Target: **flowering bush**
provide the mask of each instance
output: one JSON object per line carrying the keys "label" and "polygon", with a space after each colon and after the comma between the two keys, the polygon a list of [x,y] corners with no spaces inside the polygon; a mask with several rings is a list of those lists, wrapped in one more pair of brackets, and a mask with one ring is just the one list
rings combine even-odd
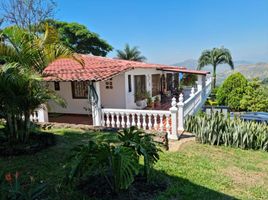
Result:
{"label": "flowering bush", "polygon": [[44,192],[46,191],[46,187],[47,187],[45,183],[39,184],[35,184],[34,178],[31,175],[29,178],[29,182],[25,182],[21,183],[19,179],[20,177],[19,171],[14,174],[13,174],[9,172],[4,175],[4,177],[2,174],[0,181],[0,188],[1,192],[0,195],[0,199],[13,200],[18,200],[16,199],[25,200],[31,200],[44,199]]}

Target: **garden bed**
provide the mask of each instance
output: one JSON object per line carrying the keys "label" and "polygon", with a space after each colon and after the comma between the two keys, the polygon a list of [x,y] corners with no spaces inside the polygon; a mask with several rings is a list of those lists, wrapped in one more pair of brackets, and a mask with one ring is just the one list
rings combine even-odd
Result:
{"label": "garden bed", "polygon": [[134,182],[128,190],[122,191],[118,195],[113,193],[112,192],[107,182],[104,178],[100,178],[99,176],[92,176],[85,180],[81,181],[77,187],[77,189],[88,196],[92,198],[102,199],[119,200],[129,200],[127,199],[137,200],[144,199],[142,200],[151,199],[155,199],[159,193],[160,193],[166,190],[168,186],[168,183],[163,180],[159,181],[154,180],[154,181],[147,182],[144,177],[140,176],[136,177],[135,181]]}
{"label": "garden bed", "polygon": [[1,139],[0,142],[0,156],[15,156],[28,154],[29,155],[33,154],[56,144],[56,139],[54,134],[53,133],[43,132],[32,132],[30,135],[29,141],[27,143],[21,144],[14,144],[12,145],[8,143],[5,139]]}

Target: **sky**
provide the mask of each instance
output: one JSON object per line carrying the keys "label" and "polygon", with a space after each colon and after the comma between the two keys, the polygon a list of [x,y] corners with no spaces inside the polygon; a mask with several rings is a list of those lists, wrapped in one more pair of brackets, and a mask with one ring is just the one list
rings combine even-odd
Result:
{"label": "sky", "polygon": [[[232,53],[234,60],[242,60],[258,62],[268,62],[268,0],[75,0],[55,0],[57,4],[56,19],[63,21],[76,22],[86,25],[89,30],[97,33],[116,49],[122,49],[127,42],[132,46],[138,46],[148,62],[168,64],[172,64],[189,59],[197,59],[203,50],[223,46],[229,49]],[[108,57],[115,57],[116,54],[114,50]]]}

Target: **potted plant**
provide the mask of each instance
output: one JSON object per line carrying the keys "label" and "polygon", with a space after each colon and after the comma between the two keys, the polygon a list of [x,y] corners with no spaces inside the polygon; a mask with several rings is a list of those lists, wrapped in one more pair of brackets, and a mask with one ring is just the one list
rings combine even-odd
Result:
{"label": "potted plant", "polygon": [[146,105],[146,99],[150,96],[149,92],[145,91],[146,92],[140,91],[136,92],[135,95],[136,105],[140,107],[143,106],[145,107]]}
{"label": "potted plant", "polygon": [[152,108],[154,107],[154,103],[152,98],[150,97],[148,97],[147,100],[147,107]]}
{"label": "potted plant", "polygon": [[154,101],[155,105],[155,106],[159,106],[160,105],[160,101],[159,96],[156,96]]}

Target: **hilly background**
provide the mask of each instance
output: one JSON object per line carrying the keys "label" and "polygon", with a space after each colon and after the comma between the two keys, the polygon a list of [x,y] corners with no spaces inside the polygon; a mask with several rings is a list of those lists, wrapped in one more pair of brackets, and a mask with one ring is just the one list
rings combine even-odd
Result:
{"label": "hilly background", "polygon": [[[219,84],[223,82],[226,77],[235,72],[239,72],[243,74],[246,78],[250,79],[258,77],[262,80],[265,78],[268,78],[268,63],[255,63],[248,61],[236,61],[235,60],[234,65],[235,70],[233,72],[228,65],[221,65],[217,66],[217,84]],[[198,65],[198,61],[194,59],[190,59],[182,62],[179,62],[173,65],[186,67],[189,69],[196,69],[197,65]],[[212,72],[212,66],[207,66],[203,68],[203,70]]]}

